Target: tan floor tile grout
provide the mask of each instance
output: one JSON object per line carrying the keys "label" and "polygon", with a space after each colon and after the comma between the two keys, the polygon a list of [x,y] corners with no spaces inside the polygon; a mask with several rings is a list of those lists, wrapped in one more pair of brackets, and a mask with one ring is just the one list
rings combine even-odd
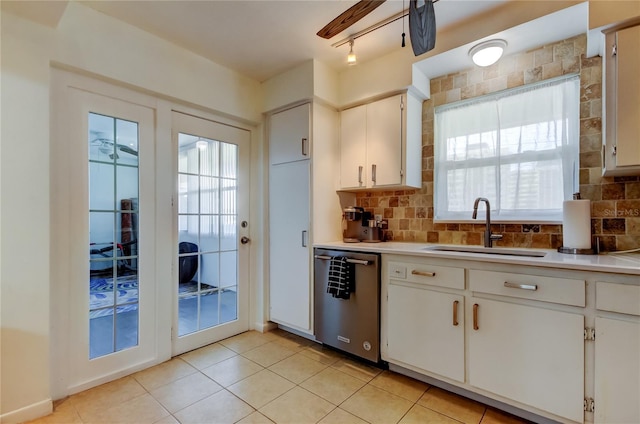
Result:
{"label": "tan floor tile grout", "polygon": [[[228,341],[229,338],[217,343],[226,347],[234,352],[235,356],[239,356],[259,366],[264,370],[268,370],[294,385],[293,386],[260,408],[256,408],[252,407],[253,410],[259,412],[268,405],[293,390],[299,388],[312,395],[317,396],[323,399],[334,407],[319,420],[321,421],[338,409],[342,410],[341,406],[358,394],[362,390],[368,386],[411,403],[411,407],[402,416],[399,420],[400,421],[417,405],[421,407],[432,411],[457,422],[461,421],[442,412],[419,403],[420,399],[427,393],[435,387],[429,384],[416,401],[406,399],[398,394],[384,388],[371,384],[377,376],[386,370],[379,369],[377,373],[367,381],[363,380],[335,367],[335,363],[331,364],[326,363],[302,354],[303,350],[313,349],[314,345],[308,345],[297,351],[292,355],[285,357],[266,367],[257,363],[244,355],[254,349],[265,345],[269,343],[277,343],[278,339],[283,339],[295,342],[301,345],[306,342],[300,340],[297,335],[283,335],[282,332],[268,336],[268,339],[258,337],[254,341],[250,340],[251,336],[247,332],[242,338],[235,341],[236,345],[243,342],[245,346],[256,342],[256,340],[264,342],[254,346],[250,349],[245,350],[241,352],[237,352],[220,342],[226,341],[230,344],[234,344],[234,341]],[[336,371],[357,379],[365,383],[337,405],[328,399],[316,394],[310,390],[301,385],[316,376],[328,368],[330,368]],[[299,354],[306,358],[315,362],[323,367],[316,371],[298,383],[290,380],[286,377],[277,373],[270,368]],[[160,405],[176,422],[180,422],[175,416],[180,412],[207,398],[195,400],[191,403],[170,414],[167,409],[151,392],[193,374],[198,373],[222,387],[217,393],[224,391],[231,395],[243,403],[248,403],[204,372],[208,368],[200,369],[193,367],[197,370],[192,374],[181,376],[178,378],[168,380],[159,386],[149,390],[140,383],[135,377],[131,376],[135,382],[143,387],[143,392],[112,406],[100,412],[104,413],[105,411],[142,396],[148,395]],[[85,422],[72,397],[79,394],[75,394],[64,399],[54,402],[54,412],[60,411],[59,415],[75,414],[78,417],[80,424]],[[45,424],[49,422],[61,422],[54,420],[57,418],[50,416],[29,422],[32,424]],[[485,407],[477,424],[481,424],[485,417],[489,408],[485,404],[479,403]],[[354,362],[354,359],[343,355],[330,349],[328,350],[340,355],[339,360],[349,359]],[[178,359],[188,366],[193,366],[187,361],[179,356],[171,359]],[[235,384],[252,376],[248,376],[240,379]],[[92,413],[83,409],[85,416]],[[357,417],[367,422],[370,422],[361,417]],[[362,374],[368,374],[364,370]],[[69,404],[72,409],[68,410]],[[388,372],[396,375],[392,371]],[[242,342],[236,341],[242,339]],[[168,420],[168,417],[163,418]],[[371,365],[362,363],[364,365]],[[144,423],[148,424],[154,423]]]}

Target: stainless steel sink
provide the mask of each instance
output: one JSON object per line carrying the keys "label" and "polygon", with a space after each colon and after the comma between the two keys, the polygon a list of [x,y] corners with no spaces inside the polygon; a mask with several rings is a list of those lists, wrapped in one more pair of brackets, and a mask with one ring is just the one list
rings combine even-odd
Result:
{"label": "stainless steel sink", "polygon": [[423,249],[429,251],[443,251],[467,253],[514,256],[527,257],[544,257],[547,252],[533,252],[524,250],[501,248],[492,248],[469,246],[450,246],[439,245],[435,246],[430,246]]}

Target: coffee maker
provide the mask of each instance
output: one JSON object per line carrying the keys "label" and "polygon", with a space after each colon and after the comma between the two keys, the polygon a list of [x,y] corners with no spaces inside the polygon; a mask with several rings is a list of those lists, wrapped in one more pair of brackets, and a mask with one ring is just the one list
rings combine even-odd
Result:
{"label": "coffee maker", "polygon": [[346,227],[343,231],[343,242],[348,243],[355,243],[360,241],[362,224],[365,213],[362,207],[349,206],[343,210],[343,221],[346,222]]}

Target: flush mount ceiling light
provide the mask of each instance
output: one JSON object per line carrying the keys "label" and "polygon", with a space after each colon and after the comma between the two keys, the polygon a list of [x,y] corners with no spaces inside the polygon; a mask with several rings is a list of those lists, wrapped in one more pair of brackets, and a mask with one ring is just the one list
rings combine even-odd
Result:
{"label": "flush mount ceiling light", "polygon": [[347,63],[348,65],[352,65],[356,64],[357,59],[355,54],[353,51],[354,40],[352,39],[350,40],[349,41],[350,49],[349,53],[347,57]]}
{"label": "flush mount ceiling light", "polygon": [[477,66],[486,67],[495,63],[500,59],[507,44],[506,40],[497,39],[489,40],[478,44],[472,47],[469,51],[469,55],[473,61]]}

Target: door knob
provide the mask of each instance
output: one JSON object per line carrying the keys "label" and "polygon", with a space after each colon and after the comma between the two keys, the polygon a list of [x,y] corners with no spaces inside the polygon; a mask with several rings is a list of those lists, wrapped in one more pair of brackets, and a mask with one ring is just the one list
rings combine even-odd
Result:
{"label": "door knob", "polygon": [[250,238],[249,238],[245,236],[243,236],[240,240],[241,244],[246,244],[250,242]]}

